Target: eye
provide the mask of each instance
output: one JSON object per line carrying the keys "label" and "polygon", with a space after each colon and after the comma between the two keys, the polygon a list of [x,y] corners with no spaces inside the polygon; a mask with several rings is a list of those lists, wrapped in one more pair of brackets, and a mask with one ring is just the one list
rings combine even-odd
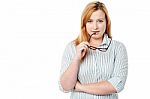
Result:
{"label": "eye", "polygon": [[96,21],[99,22],[100,22],[100,23],[104,21],[100,19]]}
{"label": "eye", "polygon": [[87,23],[91,23],[92,21],[93,20],[88,20]]}

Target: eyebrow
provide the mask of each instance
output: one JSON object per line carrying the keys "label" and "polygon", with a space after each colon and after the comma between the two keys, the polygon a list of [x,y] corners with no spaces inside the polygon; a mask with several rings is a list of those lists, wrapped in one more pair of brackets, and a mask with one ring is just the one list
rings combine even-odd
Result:
{"label": "eyebrow", "polygon": [[[105,18],[99,18],[97,19],[96,20],[102,19],[105,20]],[[90,19],[88,20],[92,20],[94,19]]]}

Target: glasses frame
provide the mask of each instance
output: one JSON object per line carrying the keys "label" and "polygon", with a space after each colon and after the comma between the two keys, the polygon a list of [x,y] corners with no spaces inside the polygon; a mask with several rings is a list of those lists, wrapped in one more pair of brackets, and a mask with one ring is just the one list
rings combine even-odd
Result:
{"label": "glasses frame", "polygon": [[[98,50],[102,52],[106,52],[108,49],[111,43],[112,39],[111,39],[108,46],[105,48],[100,48],[92,46],[87,45],[88,48],[94,50]],[[90,42],[91,37],[97,33],[92,33],[94,34],[91,34],[89,39],[88,42]]]}

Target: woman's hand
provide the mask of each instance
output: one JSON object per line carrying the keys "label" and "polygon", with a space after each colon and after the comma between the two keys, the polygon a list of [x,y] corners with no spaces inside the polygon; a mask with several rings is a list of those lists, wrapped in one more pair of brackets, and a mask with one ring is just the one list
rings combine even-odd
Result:
{"label": "woman's hand", "polygon": [[81,88],[82,90],[82,86],[80,82],[78,80],[75,86],[75,91],[82,91]]}
{"label": "woman's hand", "polygon": [[[86,54],[88,50],[89,43],[87,42],[82,42],[78,45],[77,45],[75,58],[78,58],[76,59],[81,60]],[[88,45],[88,46],[87,47],[87,45]]]}

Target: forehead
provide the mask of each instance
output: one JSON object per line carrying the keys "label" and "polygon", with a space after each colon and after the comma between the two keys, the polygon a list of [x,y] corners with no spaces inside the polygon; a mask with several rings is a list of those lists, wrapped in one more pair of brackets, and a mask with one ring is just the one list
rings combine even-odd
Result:
{"label": "forehead", "polygon": [[105,13],[101,10],[96,10],[95,13],[94,11],[90,17],[90,19],[94,19],[97,18],[95,19],[100,18],[105,18]]}

